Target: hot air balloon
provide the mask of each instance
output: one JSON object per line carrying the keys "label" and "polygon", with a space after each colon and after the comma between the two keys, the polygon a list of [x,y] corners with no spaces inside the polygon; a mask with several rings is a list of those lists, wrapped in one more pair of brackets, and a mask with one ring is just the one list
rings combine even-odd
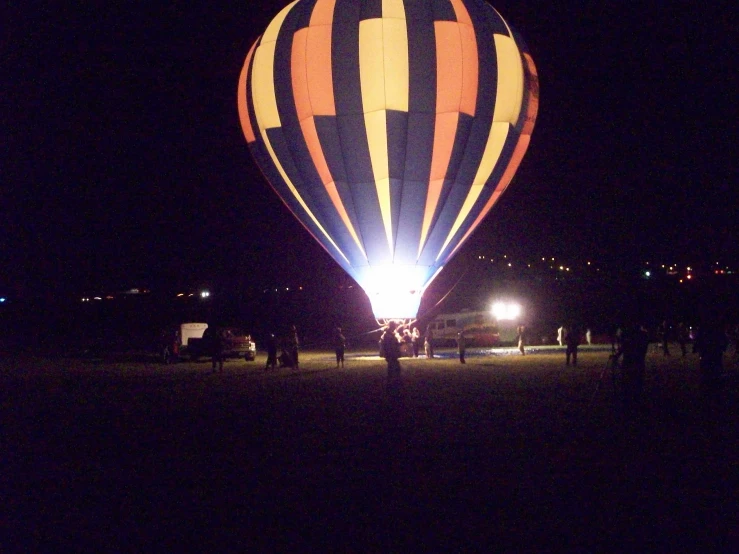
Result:
{"label": "hot air balloon", "polygon": [[238,107],[241,125],[250,150],[262,172],[292,213],[367,293],[376,319],[407,319],[416,317],[424,290],[485,217],[510,182],[528,147],[538,108],[538,79],[534,63],[522,40],[493,7],[482,0],[296,0],[276,16],[248,52],[238,83]]}

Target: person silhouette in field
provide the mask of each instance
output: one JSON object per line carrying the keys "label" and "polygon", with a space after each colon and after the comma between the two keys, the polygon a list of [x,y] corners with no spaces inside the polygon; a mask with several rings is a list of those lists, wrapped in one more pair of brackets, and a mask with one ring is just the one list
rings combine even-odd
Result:
{"label": "person silhouette in field", "polygon": [[339,368],[339,367],[344,368],[344,359],[346,344],[346,339],[342,332],[342,327],[337,327],[335,331],[334,338],[334,343],[336,358],[336,367]]}
{"label": "person silhouette in field", "polygon": [[466,337],[464,331],[458,332],[457,341],[459,358],[461,365],[466,363],[465,357],[466,351]]}

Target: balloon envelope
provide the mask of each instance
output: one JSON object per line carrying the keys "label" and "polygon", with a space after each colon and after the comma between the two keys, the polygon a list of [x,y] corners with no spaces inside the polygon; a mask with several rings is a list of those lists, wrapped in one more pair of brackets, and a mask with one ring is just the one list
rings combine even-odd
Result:
{"label": "balloon envelope", "polygon": [[535,66],[522,41],[492,6],[481,0],[297,0],[282,10],[248,52],[238,85],[238,107],[243,132],[257,164],[285,204],[340,265],[359,283],[369,296],[376,318],[413,318],[417,313],[423,291],[483,219],[508,185],[527,150],[538,107],[538,82]]}

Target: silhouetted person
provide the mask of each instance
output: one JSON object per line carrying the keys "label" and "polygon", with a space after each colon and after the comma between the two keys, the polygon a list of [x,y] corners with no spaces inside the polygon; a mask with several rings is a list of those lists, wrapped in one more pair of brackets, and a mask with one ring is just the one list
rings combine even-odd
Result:
{"label": "silhouetted person", "polygon": [[424,345],[425,353],[427,358],[434,358],[434,347],[433,340],[434,342],[433,330],[431,326],[429,325],[426,330],[425,337]]}
{"label": "silhouetted person", "polygon": [[277,358],[280,368],[287,367],[294,368],[294,361],[290,353],[290,350],[283,340],[280,349],[280,353]]}
{"label": "silhouetted person", "polygon": [[421,337],[420,338],[420,333],[417,327],[414,327],[412,333],[411,338],[412,336],[412,343],[413,355],[416,359],[418,357],[419,353]]}
{"label": "silhouetted person", "polygon": [[401,355],[399,338],[396,333],[397,323],[391,320],[388,324],[386,329],[381,338],[382,353],[386,360],[388,372],[388,378],[396,377],[400,375],[401,367],[399,361]]}
{"label": "silhouetted person", "polygon": [[335,331],[334,339],[334,343],[336,356],[336,367],[339,368],[339,367],[344,368],[344,357],[345,353],[346,341],[345,337],[342,333],[341,327],[337,327]]}
{"label": "silhouetted person", "polygon": [[277,366],[277,342],[274,334],[269,334],[267,340],[267,359],[266,363],[265,370],[271,369],[275,369]]}
{"label": "silhouetted person", "polygon": [[465,358],[466,348],[466,339],[464,331],[458,333],[457,340],[459,359],[461,364],[466,364]]}
{"label": "silhouetted person", "polygon": [[627,328],[623,334],[621,349],[616,353],[617,358],[623,355],[622,364],[622,388],[624,404],[627,408],[637,404],[641,401],[645,371],[645,360],[649,345],[649,336],[645,328],[640,325],[634,325]]}
{"label": "silhouetted person", "polygon": [[289,337],[288,344],[288,352],[291,358],[293,363],[292,367],[297,370],[299,369],[299,340],[297,330],[295,325],[292,325],[291,330]]}
{"label": "silhouetted person", "polygon": [[521,354],[525,356],[525,328],[523,325],[519,325],[517,328],[518,348]]}
{"label": "silhouetted person", "polygon": [[611,335],[611,350],[612,354],[616,354],[621,351],[622,345],[622,341],[623,331],[621,327],[618,325]]}
{"label": "silhouetted person", "polygon": [[658,328],[658,335],[660,339],[662,351],[664,356],[670,356],[669,345],[669,341],[670,327],[669,323],[666,319]]}
{"label": "silhouetted person", "polygon": [[210,350],[212,361],[212,371],[215,372],[218,365],[218,371],[222,372],[224,363],[223,340],[222,332],[218,329],[214,329],[210,336],[209,340],[210,344],[208,346]]}
{"label": "silhouetted person", "polygon": [[723,370],[723,356],[728,344],[727,337],[724,331],[720,325],[714,322],[710,322],[700,326],[694,344],[694,351],[698,353],[700,357],[699,370],[700,368],[701,381],[704,387],[713,387],[719,384]]}
{"label": "silhouetted person", "polygon": [[687,344],[690,340],[688,327],[682,322],[680,322],[677,327],[677,339],[680,346],[682,358],[687,355]]}
{"label": "silhouetted person", "polygon": [[578,327],[572,326],[567,332],[565,337],[566,349],[566,365],[569,366],[572,359],[572,366],[577,366],[577,360],[578,348],[580,344],[580,333]]}

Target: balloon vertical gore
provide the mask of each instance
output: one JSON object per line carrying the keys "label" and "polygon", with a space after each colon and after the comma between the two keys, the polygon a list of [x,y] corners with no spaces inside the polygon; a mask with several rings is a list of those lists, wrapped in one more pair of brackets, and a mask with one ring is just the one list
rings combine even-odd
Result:
{"label": "balloon vertical gore", "polygon": [[523,42],[492,6],[480,0],[297,0],[283,9],[249,50],[239,79],[238,108],[242,129],[252,154],[270,184],[299,221],[368,294],[376,318],[415,318],[424,290],[484,218],[511,181],[529,145],[538,107],[538,81],[535,65]]}

